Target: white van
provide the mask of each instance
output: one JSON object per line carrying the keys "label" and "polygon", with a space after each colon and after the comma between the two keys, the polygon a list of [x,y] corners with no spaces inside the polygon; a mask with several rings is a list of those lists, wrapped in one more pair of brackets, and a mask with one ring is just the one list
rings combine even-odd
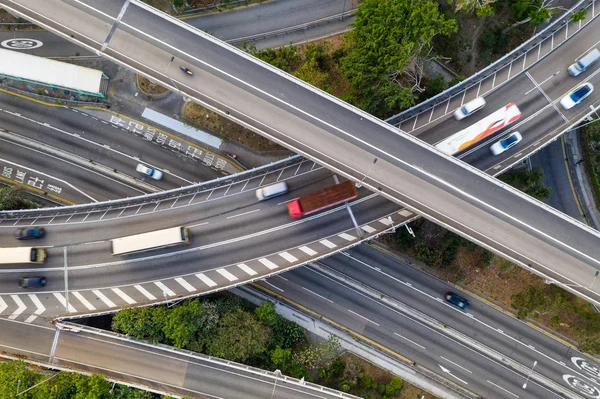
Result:
{"label": "white van", "polygon": [[478,97],[465,104],[457,110],[455,111],[454,115],[456,120],[460,120],[470,115],[484,107],[486,103],[483,97]]}
{"label": "white van", "polygon": [[590,66],[600,59],[600,50],[595,48],[578,60],[568,68],[568,73],[572,76],[577,76],[584,71]]}
{"label": "white van", "polygon": [[256,196],[258,200],[264,200],[287,193],[288,187],[285,182],[279,182],[256,190]]}

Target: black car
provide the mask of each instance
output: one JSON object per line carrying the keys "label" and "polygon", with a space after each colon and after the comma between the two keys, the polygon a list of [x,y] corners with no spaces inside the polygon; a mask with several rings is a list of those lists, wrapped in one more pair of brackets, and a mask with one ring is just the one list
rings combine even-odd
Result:
{"label": "black car", "polygon": [[468,301],[468,300],[465,299],[451,292],[447,292],[445,296],[446,301],[450,302],[451,303],[464,310],[468,309],[470,305]]}
{"label": "black car", "polygon": [[15,232],[15,236],[18,240],[35,239],[44,237],[45,233],[45,229],[41,227],[33,227],[31,228],[23,228],[19,229]]}
{"label": "black car", "polygon": [[19,280],[19,285],[23,288],[40,288],[45,286],[46,284],[46,278],[44,277],[24,277]]}

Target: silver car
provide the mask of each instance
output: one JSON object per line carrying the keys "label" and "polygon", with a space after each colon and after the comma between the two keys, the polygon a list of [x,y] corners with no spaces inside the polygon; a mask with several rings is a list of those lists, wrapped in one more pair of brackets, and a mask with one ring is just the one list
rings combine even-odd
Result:
{"label": "silver car", "polygon": [[140,164],[137,165],[136,170],[137,171],[146,175],[156,180],[161,180],[163,176],[162,172],[158,170],[150,168],[140,163]]}
{"label": "silver car", "polygon": [[502,139],[490,146],[490,150],[494,155],[498,155],[502,153],[511,148],[517,144],[522,140],[522,135],[518,132],[514,132],[506,137],[507,138]]}

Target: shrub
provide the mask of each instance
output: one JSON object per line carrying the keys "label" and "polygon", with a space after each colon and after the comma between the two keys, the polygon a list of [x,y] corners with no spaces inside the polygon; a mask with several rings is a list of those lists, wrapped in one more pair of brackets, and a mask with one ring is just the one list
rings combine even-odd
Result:
{"label": "shrub", "polygon": [[387,396],[388,395],[398,396],[401,389],[403,385],[403,381],[398,377],[394,376],[390,382],[385,388],[385,392]]}

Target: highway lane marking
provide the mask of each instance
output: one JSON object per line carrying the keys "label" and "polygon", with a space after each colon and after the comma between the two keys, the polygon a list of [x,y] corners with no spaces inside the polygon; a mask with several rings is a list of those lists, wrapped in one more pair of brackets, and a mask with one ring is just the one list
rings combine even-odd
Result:
{"label": "highway lane marking", "polygon": [[215,271],[224,277],[230,282],[238,280],[238,278],[227,270],[223,268],[219,269],[218,269]]}
{"label": "highway lane marking", "polygon": [[466,385],[468,385],[468,382],[465,381],[456,376],[448,369],[440,364],[438,364],[441,369],[443,373],[447,374],[452,377]]}
{"label": "highway lane marking", "polygon": [[403,339],[413,344],[414,345],[419,347],[423,349],[424,351],[426,348],[424,346],[417,343],[416,342],[409,339],[395,332],[394,333],[394,334]]}
{"label": "highway lane marking", "polygon": [[364,225],[359,227],[366,232],[368,234],[369,234],[373,233],[377,231],[376,229],[368,225]]}
{"label": "highway lane marking", "polygon": [[173,279],[189,292],[193,292],[197,291],[197,289],[184,279],[180,277]]}
{"label": "highway lane marking", "polygon": [[138,303],[120,289],[118,288],[111,288],[112,291],[116,294],[122,299],[130,305],[132,305],[136,303]]}
{"label": "highway lane marking", "polygon": [[[522,346],[530,349],[539,355],[544,357],[553,362],[559,364],[556,360],[540,351],[533,348],[529,345],[524,343],[499,329],[495,328],[479,319],[475,317],[471,318],[485,327],[498,332],[505,337]],[[346,252],[342,252],[342,254],[367,267],[377,271],[390,279],[408,286],[407,283],[386,272],[374,267],[369,264],[358,259],[352,256]],[[422,290],[412,286],[408,287],[427,297],[441,303],[446,306],[462,315],[466,315],[466,313],[461,311],[454,307],[444,302],[441,298],[433,296]],[[572,373],[575,373],[585,378],[589,378],[587,376],[578,372],[578,371],[567,366],[563,366]],[[527,327],[525,328],[530,328],[527,324],[520,320],[516,319]],[[310,267],[308,270],[312,270]],[[313,272],[317,272],[313,270]]]}
{"label": "highway lane marking", "polygon": [[534,84],[543,96],[561,117],[563,119],[566,124],[570,123],[569,119],[565,116],[557,106],[555,103],[547,94],[542,88],[535,80],[527,70],[525,74]]}
{"label": "highway lane marking", "polygon": [[281,292],[284,292],[284,290],[267,281],[266,279],[261,279],[261,281],[278,290]]}
{"label": "highway lane marking", "polygon": [[298,261],[298,258],[297,258],[288,252],[282,252],[278,254],[280,256],[286,260],[290,263],[293,263]]}
{"label": "highway lane marking", "polygon": [[277,202],[277,206],[284,204],[286,204],[290,202],[294,201],[300,197],[298,197],[285,201],[278,203]]}
{"label": "highway lane marking", "polygon": [[310,256],[313,256],[318,254],[319,253],[313,250],[307,246],[301,246],[303,247],[299,247],[298,249]]}
{"label": "highway lane marking", "polygon": [[134,287],[147,298],[151,300],[156,300],[157,298],[142,286],[138,284],[139,285],[135,285]]}
{"label": "highway lane marking", "polygon": [[67,302],[64,296],[59,292],[54,292],[53,294],[56,299],[61,303],[61,305],[71,313],[76,313],[77,311],[71,304]]}
{"label": "highway lane marking", "polygon": [[257,209],[243,213],[231,216],[228,216],[227,219],[231,219],[246,215],[254,213],[260,211],[260,209]]}
{"label": "highway lane marking", "polygon": [[324,239],[319,241],[320,243],[330,249],[337,247],[337,245],[326,239]]}
{"label": "highway lane marking", "polygon": [[8,307],[8,306],[2,297],[0,295],[0,314],[4,313],[4,312]]}
{"label": "highway lane marking", "polygon": [[201,226],[209,224],[209,222],[202,222],[204,223],[200,223],[192,225],[186,226],[189,228]]}
{"label": "highway lane marking", "polygon": [[[412,318],[398,310],[375,299],[326,275],[315,270],[310,266],[304,269],[312,272],[365,298],[375,303],[424,328],[438,335],[484,359],[493,363],[509,372],[514,374],[520,378],[523,376],[511,368],[490,357],[489,357],[453,338],[444,334],[440,331],[425,324],[416,319]],[[530,380],[530,382],[547,391],[557,397],[563,398],[555,392],[538,383],[534,380]]]}
{"label": "highway lane marking", "polygon": [[159,281],[155,281],[154,284],[160,288],[165,296],[176,296],[175,292],[174,292],[168,287],[163,283]]}
{"label": "highway lane marking", "polygon": [[[559,70],[549,77],[543,81],[539,83],[540,86],[547,82],[548,81],[553,78],[561,72],[560,70]],[[535,85],[534,87],[525,93],[525,95],[526,95],[536,90],[536,89]]]}
{"label": "highway lane marking", "polygon": [[353,314],[378,326],[379,326],[379,324],[358,313],[351,310],[352,309],[347,309],[348,311],[349,312]]}
{"label": "highway lane marking", "polygon": [[439,357],[446,361],[454,365],[455,366],[460,368],[467,372],[472,374],[472,372],[464,367],[448,359],[443,356],[441,356]]}
{"label": "highway lane marking", "polygon": [[10,295],[10,296],[17,305],[18,306],[17,308],[8,318],[12,320],[16,319],[23,311],[27,309],[27,307],[24,303],[19,297],[18,295]]}
{"label": "highway lane marking", "polygon": [[113,302],[100,291],[98,290],[92,290],[93,293],[103,302],[109,307],[116,307],[116,304]]}
{"label": "highway lane marking", "polygon": [[257,274],[257,272],[252,269],[245,264],[243,263],[237,265],[240,269],[247,273],[248,275],[253,276]]}
{"label": "highway lane marking", "polygon": [[323,296],[305,287],[301,287],[305,290],[318,297],[331,303],[334,303],[334,301]]}
{"label": "highway lane marking", "polygon": [[211,279],[202,273],[198,273],[197,275],[196,273],[196,277],[206,284],[207,286],[212,287],[216,286],[218,284]]}
{"label": "highway lane marking", "polygon": [[498,385],[488,380],[487,381],[488,383],[498,388],[515,397],[519,398],[519,396],[513,393]]}
{"label": "highway lane marking", "polygon": [[277,269],[279,266],[273,262],[268,259],[264,258],[259,258],[258,261],[271,270]]}
{"label": "highway lane marking", "polygon": [[96,309],[82,294],[77,291],[72,291],[71,293],[82,303],[83,303],[86,308],[91,311],[95,311]]}

